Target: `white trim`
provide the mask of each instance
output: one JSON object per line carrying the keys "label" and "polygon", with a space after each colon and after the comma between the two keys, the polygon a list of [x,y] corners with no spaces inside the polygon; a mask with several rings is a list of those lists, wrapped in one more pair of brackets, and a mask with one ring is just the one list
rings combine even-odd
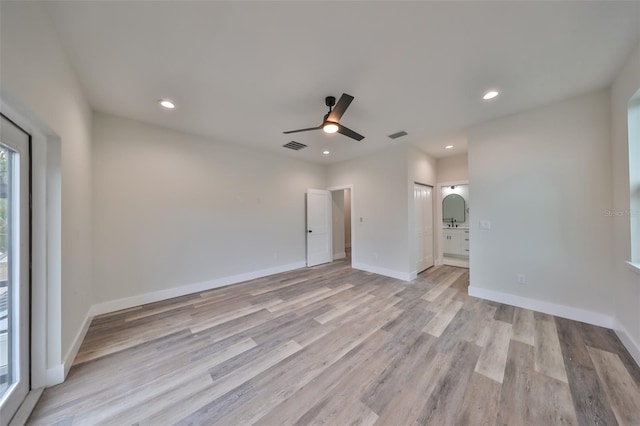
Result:
{"label": "white trim", "polygon": [[411,281],[411,273],[409,273],[388,269],[366,264],[358,262],[352,261],[352,268],[361,270],[401,280],[406,281]]}
{"label": "white trim", "polygon": [[[94,315],[92,311],[93,311],[93,305],[87,313],[83,322],[82,327],[78,331],[75,337],[71,346],[68,351],[63,360],[64,372],[64,377],[65,379],[76,357],[81,345],[84,340]],[[49,383],[46,385],[51,386]]]}
{"label": "white trim", "polygon": [[417,271],[412,271],[409,275],[410,281],[412,281],[416,279],[417,279],[418,273]]}
{"label": "white trim", "polygon": [[49,382],[61,382],[63,379],[61,359],[61,276],[60,272],[61,234],[60,137],[28,107],[22,101],[3,86],[0,91],[0,111],[31,135],[32,149],[31,156],[32,184],[32,248],[31,259],[32,263],[31,286],[31,389],[42,388]]}
{"label": "white trim", "polygon": [[22,426],[26,424],[30,416],[41,396],[44,391],[44,386],[39,388],[30,390],[25,399],[9,423],[9,426]]}
{"label": "white trim", "polygon": [[32,270],[31,279],[31,389],[43,388],[46,384],[47,344],[47,308],[48,304],[47,289],[50,278],[47,265],[50,260],[47,233],[51,222],[47,202],[48,195],[47,176],[47,169],[48,145],[46,136],[37,131],[32,131],[32,207],[31,236],[32,240],[31,251]]}
{"label": "white trim", "polygon": [[346,253],[344,252],[340,253],[334,253],[333,256],[333,260],[336,260],[346,258]]}
{"label": "white trim", "polygon": [[218,278],[213,280],[176,287],[105,302],[92,305],[90,313],[94,316],[155,302],[194,293],[213,289],[250,280],[305,267],[306,263],[302,261],[300,262],[292,263],[226,277]]}
{"label": "white trim", "polygon": [[65,376],[64,372],[65,368],[64,364],[61,363],[53,367],[46,370],[46,387],[50,387],[64,382]]}
{"label": "white trim", "polygon": [[583,322],[607,328],[613,328],[614,322],[613,317],[603,314],[563,305],[538,300],[501,292],[470,286],[467,293],[471,296],[532,310],[560,317]]}
{"label": "white trim", "polygon": [[628,265],[629,269],[635,273],[640,275],[640,263],[636,262],[626,261],[625,263]]}
{"label": "white trim", "polygon": [[617,336],[618,336],[625,347],[629,352],[639,367],[640,367],[640,343],[636,342],[631,335],[621,323],[617,318],[614,322],[614,330]]}

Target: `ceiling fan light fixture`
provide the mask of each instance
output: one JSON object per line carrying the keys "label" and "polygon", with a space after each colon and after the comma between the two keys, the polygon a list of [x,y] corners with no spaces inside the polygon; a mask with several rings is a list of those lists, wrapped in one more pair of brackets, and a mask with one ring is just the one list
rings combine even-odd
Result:
{"label": "ceiling fan light fixture", "polygon": [[323,131],[326,133],[336,133],[339,129],[337,124],[330,122],[328,122],[323,125]]}

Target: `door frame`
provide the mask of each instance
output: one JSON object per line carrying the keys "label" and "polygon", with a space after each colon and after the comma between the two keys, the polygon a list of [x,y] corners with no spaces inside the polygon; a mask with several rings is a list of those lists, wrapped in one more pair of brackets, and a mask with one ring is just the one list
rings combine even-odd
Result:
{"label": "door frame", "polygon": [[[62,287],[61,266],[62,229],[61,137],[18,98],[3,90],[0,94],[0,111],[13,122],[31,135],[31,291],[31,390],[41,390],[46,386],[52,386],[62,382],[70,365],[65,365],[61,348],[62,320],[61,292]],[[23,405],[33,404],[37,401],[28,396]]]}
{"label": "door frame", "polygon": [[[343,185],[339,185],[333,186],[326,188],[328,191],[333,192],[348,189],[350,190],[350,198],[351,220],[351,264],[353,265],[355,257],[357,251],[356,246],[356,223],[355,219],[356,217],[355,213],[356,209],[354,201],[354,184],[345,184]],[[331,255],[333,260],[333,244],[331,247]]]}
{"label": "door frame", "polygon": [[411,265],[412,272],[411,273],[412,279],[417,278],[417,275],[432,267],[437,266],[436,258],[437,256],[437,237],[435,233],[436,221],[436,215],[435,213],[436,203],[433,192],[437,191],[434,185],[426,184],[416,181],[414,181],[412,186],[413,206],[412,213],[414,216],[414,222],[413,229],[414,235],[411,236],[412,239],[415,238],[417,218],[415,216],[415,185],[431,188],[432,194],[431,200],[432,204],[432,225],[433,229],[432,238],[432,247],[433,265],[421,271],[414,270],[417,263],[417,251],[414,243],[411,251],[414,253],[412,257],[413,261],[413,265]]}
{"label": "door frame", "polygon": [[[17,303],[17,307],[18,317],[13,318],[18,320],[18,327],[9,335],[13,343],[18,342],[17,349],[10,345],[9,359],[17,359],[19,376],[15,385],[10,386],[4,400],[5,408],[13,417],[18,411],[32,388],[32,335],[31,331],[32,311],[32,287],[31,272],[32,244],[31,240],[32,226],[31,200],[32,194],[32,135],[5,114],[0,114],[3,120],[23,134],[16,140],[9,138],[1,142],[9,150],[18,155],[17,161],[13,154],[8,162],[8,171],[11,175],[11,187],[12,201],[10,205],[11,231],[9,235],[10,243],[14,249],[17,242],[18,249],[13,256],[19,261],[6,265],[17,274],[20,280],[12,282],[18,286],[19,299],[12,301]],[[12,311],[7,319],[9,328],[12,329]],[[8,369],[16,370],[9,362]],[[18,170],[12,170],[11,161]],[[14,294],[8,294],[13,299]],[[25,348],[27,353],[21,353]]]}
{"label": "door frame", "polygon": [[[436,184],[437,190],[436,215],[434,221],[434,226],[436,227],[437,237],[433,239],[437,241],[435,256],[435,266],[444,265],[443,260],[444,238],[442,222],[443,217],[442,206],[443,197],[442,196],[442,188],[448,186],[469,185],[469,180],[459,180],[457,181],[451,181],[441,182]],[[468,230],[471,232],[471,223]]]}

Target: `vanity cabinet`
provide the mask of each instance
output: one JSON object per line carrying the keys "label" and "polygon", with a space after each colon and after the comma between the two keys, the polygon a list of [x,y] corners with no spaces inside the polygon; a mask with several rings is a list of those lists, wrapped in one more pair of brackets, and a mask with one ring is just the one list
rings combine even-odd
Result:
{"label": "vanity cabinet", "polygon": [[461,228],[443,228],[444,240],[443,252],[445,256],[469,257],[469,230]]}

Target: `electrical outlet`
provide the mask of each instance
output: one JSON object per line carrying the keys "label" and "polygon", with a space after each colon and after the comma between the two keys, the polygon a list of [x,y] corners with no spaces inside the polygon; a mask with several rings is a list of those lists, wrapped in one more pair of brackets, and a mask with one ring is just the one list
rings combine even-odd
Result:
{"label": "electrical outlet", "polygon": [[526,284],[526,278],[525,274],[518,274],[518,275],[517,279],[519,284]]}

